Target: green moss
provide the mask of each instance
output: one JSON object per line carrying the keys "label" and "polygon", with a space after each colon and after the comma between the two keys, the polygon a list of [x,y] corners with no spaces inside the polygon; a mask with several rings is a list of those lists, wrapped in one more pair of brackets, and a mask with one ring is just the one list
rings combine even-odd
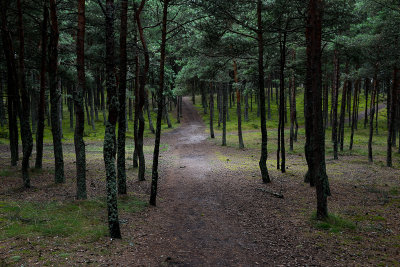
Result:
{"label": "green moss", "polygon": [[12,175],[12,172],[10,170],[6,169],[2,169],[1,171],[0,169],[0,177],[8,177]]}
{"label": "green moss", "polygon": [[[63,203],[59,202],[46,202],[42,203],[20,202],[0,202],[0,227],[2,230],[0,233],[0,240],[15,237],[20,237],[43,236],[50,237],[57,236],[77,240],[81,239],[90,240],[96,240],[107,235],[106,214],[106,204],[104,199],[95,199],[94,200],[76,201]],[[127,196],[120,199],[119,204],[121,211],[132,213],[142,211],[147,204],[131,196]]]}
{"label": "green moss", "polygon": [[312,216],[311,221],[313,226],[318,229],[328,231],[331,233],[338,233],[342,232],[346,230],[354,230],[356,229],[356,225],[351,221],[334,214],[329,214],[328,218],[323,221],[317,220],[316,218],[316,214],[315,212]]}

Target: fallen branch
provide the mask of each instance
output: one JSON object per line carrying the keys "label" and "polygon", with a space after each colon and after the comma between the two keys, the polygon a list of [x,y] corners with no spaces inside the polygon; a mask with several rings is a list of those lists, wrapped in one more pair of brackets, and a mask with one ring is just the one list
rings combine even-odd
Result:
{"label": "fallen branch", "polygon": [[270,194],[275,197],[283,199],[285,197],[280,193],[278,193],[266,190],[267,189],[260,188],[255,189],[261,191],[262,191],[262,192]]}

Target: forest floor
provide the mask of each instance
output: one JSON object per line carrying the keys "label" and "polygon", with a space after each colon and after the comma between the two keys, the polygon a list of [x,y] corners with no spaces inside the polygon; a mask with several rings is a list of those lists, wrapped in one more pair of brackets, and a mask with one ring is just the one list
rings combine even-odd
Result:
{"label": "forest floor", "polygon": [[[43,172],[32,172],[32,189],[22,191],[19,168],[9,168],[8,146],[0,144],[0,265],[79,265],[87,263],[97,266],[117,265],[122,266],[213,266],[300,265],[346,266],[353,265],[397,265],[400,261],[400,169],[369,163],[364,156],[352,155],[343,155],[336,162],[327,157],[327,170],[330,181],[332,195],[328,201],[331,216],[328,222],[318,222],[312,219],[316,205],[314,189],[303,183],[303,177],[307,169],[304,155],[300,153],[287,154],[287,169],[285,175],[276,169],[275,153],[271,153],[268,163],[272,184],[262,184],[258,166],[259,148],[249,148],[242,150],[232,147],[223,147],[208,139],[205,124],[195,108],[186,97],[183,102],[183,116],[180,127],[162,135],[162,146],[159,191],[157,207],[146,206],[150,189],[152,146],[152,140],[146,140],[145,149],[147,163],[146,182],[136,182],[136,170],[128,167],[128,196],[120,199],[120,217],[123,240],[113,240],[106,237],[104,206],[105,186],[104,164],[102,160],[102,144],[97,142],[87,144],[87,178],[89,200],[84,202],[74,201],[75,189],[75,157],[72,143],[64,146],[65,166],[67,183],[61,186],[53,184],[51,145],[47,146]],[[36,226],[40,224],[52,229],[53,212],[39,220],[29,218],[24,206],[38,203],[31,209],[45,207],[49,201],[57,204],[56,208],[66,212],[77,211],[76,218],[85,221],[79,228],[91,228],[78,235],[62,229],[47,231]],[[284,198],[278,198],[267,192],[282,194]],[[73,232],[75,224],[71,224],[69,229]],[[376,162],[384,161],[377,157]]]}

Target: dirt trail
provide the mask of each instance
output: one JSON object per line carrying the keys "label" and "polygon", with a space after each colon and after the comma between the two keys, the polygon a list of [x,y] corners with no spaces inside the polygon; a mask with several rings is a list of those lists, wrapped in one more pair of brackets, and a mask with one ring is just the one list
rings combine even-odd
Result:
{"label": "dirt trail", "polygon": [[[183,102],[183,114],[182,125],[172,132],[163,135],[162,142],[170,145],[169,151],[161,157],[163,163],[157,207],[149,209],[143,222],[140,222],[132,234],[137,245],[133,254],[125,251],[122,256],[128,263],[142,265],[158,265],[163,264],[185,266],[246,266],[278,264],[296,264],[315,263],[307,250],[312,249],[307,241],[302,240],[295,232],[304,225],[296,219],[282,223],[282,219],[287,216],[288,205],[284,204],[284,200],[269,197],[255,189],[263,186],[258,179],[247,179],[241,172],[227,169],[216,157],[215,152],[230,148],[217,147],[207,140],[204,123],[187,97]],[[324,256],[318,262],[324,261]]]}

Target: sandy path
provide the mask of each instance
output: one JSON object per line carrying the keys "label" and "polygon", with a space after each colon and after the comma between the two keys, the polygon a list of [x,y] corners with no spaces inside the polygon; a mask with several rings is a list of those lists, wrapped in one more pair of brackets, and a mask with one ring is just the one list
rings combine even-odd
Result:
{"label": "sandy path", "polygon": [[[257,178],[248,179],[246,171],[230,170],[215,156],[217,152],[228,148],[216,146],[209,142],[205,133],[205,125],[193,106],[186,97],[183,102],[183,114],[182,125],[174,131],[163,135],[162,143],[169,143],[169,150],[161,156],[162,164],[159,187],[158,206],[148,210],[143,221],[139,222],[132,235],[137,245],[131,252],[125,251],[118,255],[119,260],[123,259],[133,265],[142,265],[153,266],[163,264],[183,266],[248,266],[278,264],[296,264],[315,263],[312,256],[306,252],[313,245],[295,234],[305,223],[292,218],[283,223],[289,211],[296,212],[296,208],[286,204],[284,200],[268,196],[255,188],[264,186]],[[327,258],[323,256],[319,261]]]}

